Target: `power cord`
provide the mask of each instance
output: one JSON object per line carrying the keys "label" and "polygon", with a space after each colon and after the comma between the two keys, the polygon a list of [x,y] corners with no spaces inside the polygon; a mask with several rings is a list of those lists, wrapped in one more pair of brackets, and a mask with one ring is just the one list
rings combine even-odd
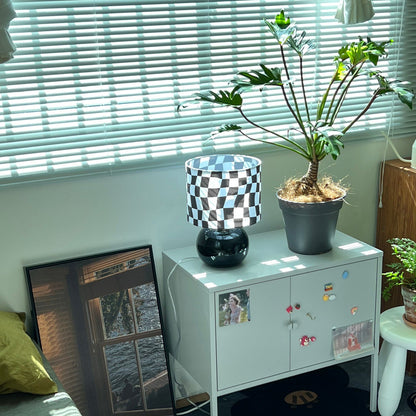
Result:
{"label": "power cord", "polygon": [[388,135],[389,134],[387,134],[383,132],[383,134],[388,142],[392,148],[398,159],[402,161],[402,162],[411,163],[411,159],[406,159],[402,158],[400,154],[399,153]]}
{"label": "power cord", "polygon": [[381,173],[380,177],[379,192],[379,208],[383,207],[382,201],[383,193],[384,175],[386,156],[387,148],[389,144],[393,150],[399,160],[406,163],[412,163],[411,159],[406,159],[402,158],[391,140],[387,131],[387,133],[382,132],[385,137],[386,141],[385,149],[384,151],[384,155]]}
{"label": "power cord", "polygon": [[[392,95],[391,106],[390,119],[388,124],[387,133],[382,132],[386,139],[385,147],[384,151],[383,162],[380,176],[379,187],[379,202],[378,207],[381,208],[383,207],[382,201],[383,193],[384,175],[386,156],[389,143],[398,158],[403,162],[411,163],[411,160],[407,160],[402,158],[399,154],[393,143],[390,138],[391,135],[390,132],[392,128],[393,120],[393,108],[395,100],[395,95]],[[400,47],[402,36],[403,29],[403,25],[399,25],[397,36],[398,40],[396,43],[398,45],[398,56],[394,70],[397,79],[397,77],[399,62]],[[405,12],[406,0],[403,0],[401,6],[401,11],[400,9],[399,0],[397,0],[396,4],[397,6],[397,10],[400,14],[401,21],[403,21]]]}
{"label": "power cord", "polygon": [[[173,348],[172,355],[175,359],[181,340],[181,331],[178,318],[176,307],[175,305],[171,287],[171,280],[175,270],[181,264],[187,261],[198,259],[197,257],[186,257],[175,263],[175,264],[169,273],[167,277],[167,289],[173,312],[173,316],[176,326],[178,334],[178,338],[176,343]],[[185,387],[182,383],[177,380],[175,371],[173,371],[173,378],[180,392],[184,397],[184,398],[194,407],[186,411],[176,414],[179,415],[185,415],[198,410],[209,415],[210,413],[201,408],[211,401],[209,399],[203,403],[198,405],[191,400],[187,397],[186,398],[187,393]]]}

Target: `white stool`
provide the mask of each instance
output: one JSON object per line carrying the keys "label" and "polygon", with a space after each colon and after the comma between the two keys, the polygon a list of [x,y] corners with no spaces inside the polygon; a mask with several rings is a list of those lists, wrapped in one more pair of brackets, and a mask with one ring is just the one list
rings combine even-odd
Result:
{"label": "white stool", "polygon": [[416,351],[416,329],[411,328],[403,322],[404,306],[400,306],[386,310],[380,315],[380,335],[384,340],[381,348],[379,357],[378,378],[380,385],[378,396],[378,408],[381,416],[392,416],[395,412],[401,399],[405,370],[407,354],[407,350]]}

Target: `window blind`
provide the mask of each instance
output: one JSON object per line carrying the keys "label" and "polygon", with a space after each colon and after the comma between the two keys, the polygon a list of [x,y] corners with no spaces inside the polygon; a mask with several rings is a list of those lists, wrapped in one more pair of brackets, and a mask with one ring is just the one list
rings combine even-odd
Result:
{"label": "window blind", "polygon": [[[377,42],[395,37],[396,41],[390,48],[390,61],[382,66],[389,74],[414,78],[415,58],[408,53],[409,45],[414,45],[416,4],[408,1],[403,14],[403,1],[372,0],[376,15],[370,22],[345,27],[333,18],[339,1],[205,0],[178,0],[172,1],[140,0],[12,0],[17,16],[12,22],[9,30],[17,49],[14,59],[0,66],[0,184],[4,184],[82,174],[176,163],[196,154],[218,152],[251,152],[258,148],[259,144],[237,136],[218,137],[207,146],[205,142],[213,129],[222,123],[241,123],[237,113],[212,106],[190,107],[178,114],[176,107],[195,92],[228,88],[228,82],[237,71],[257,69],[260,62],[273,66],[280,66],[277,44],[262,21],[263,17],[271,20],[282,8],[317,44],[316,52],[305,57],[305,76],[310,96],[317,99],[325,88],[334,68],[332,58],[343,42],[358,40],[358,35],[369,36]],[[355,131],[368,137],[388,128],[392,107],[395,136],[409,135],[415,126],[415,116],[388,98],[377,100],[371,111],[356,127]],[[252,93],[248,101],[250,115],[266,126],[285,130],[294,123],[276,91],[268,90],[265,95]],[[362,82],[351,93],[352,99],[342,108],[345,120],[352,119],[368,100],[365,92],[373,89],[374,84]],[[296,69],[296,59],[289,60],[290,67]]]}

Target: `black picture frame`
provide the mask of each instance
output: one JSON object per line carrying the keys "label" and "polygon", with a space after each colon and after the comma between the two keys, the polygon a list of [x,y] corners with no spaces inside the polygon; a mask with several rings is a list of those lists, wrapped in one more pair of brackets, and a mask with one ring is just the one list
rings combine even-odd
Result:
{"label": "black picture frame", "polygon": [[159,294],[151,245],[143,246],[31,266],[24,267],[31,298],[32,314],[38,343],[64,387],[84,416],[141,415],[167,416],[175,415],[174,398],[164,337]]}

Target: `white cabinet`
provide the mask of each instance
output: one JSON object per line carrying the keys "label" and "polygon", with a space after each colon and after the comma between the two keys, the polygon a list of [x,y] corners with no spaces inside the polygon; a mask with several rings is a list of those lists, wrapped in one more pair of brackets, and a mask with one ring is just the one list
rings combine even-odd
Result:
{"label": "white cabinet", "polygon": [[[211,416],[217,416],[217,397],[239,390],[349,360],[372,355],[372,369],[370,403],[371,410],[376,411],[376,378],[381,277],[382,252],[337,231],[333,251],[320,255],[308,256],[296,254],[288,250],[283,230],[250,236],[249,254],[242,264],[233,268],[223,269],[210,268],[198,259],[194,246],[167,251],[163,254],[165,294],[171,292],[171,296],[165,296],[164,314],[168,348],[170,353],[192,376],[211,397]],[[241,321],[237,324],[228,324],[226,306],[232,293],[240,297]],[[333,344],[335,334],[337,339],[335,353]]]}

